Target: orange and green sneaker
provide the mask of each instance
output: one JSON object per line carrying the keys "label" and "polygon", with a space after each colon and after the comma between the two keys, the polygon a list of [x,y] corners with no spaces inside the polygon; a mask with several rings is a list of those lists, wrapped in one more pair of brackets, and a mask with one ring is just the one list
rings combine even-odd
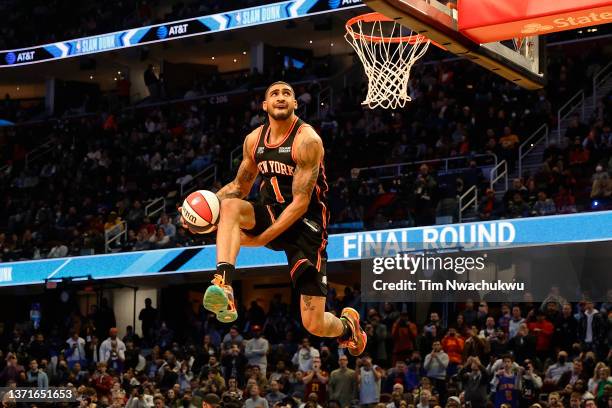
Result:
{"label": "orange and green sneaker", "polygon": [[350,339],[344,341],[340,341],[339,347],[347,348],[350,354],[354,356],[360,356],[364,351],[367,344],[367,335],[360,325],[360,318],[359,314],[354,308],[347,307],[342,310],[341,316],[347,323],[352,333]]}
{"label": "orange and green sneaker", "polygon": [[208,287],[204,295],[203,304],[206,309],[214,313],[219,321],[223,323],[231,323],[237,319],[238,315],[235,305],[233,290],[230,285],[226,285],[224,277],[218,274],[215,274],[213,280],[211,281],[212,285]]}

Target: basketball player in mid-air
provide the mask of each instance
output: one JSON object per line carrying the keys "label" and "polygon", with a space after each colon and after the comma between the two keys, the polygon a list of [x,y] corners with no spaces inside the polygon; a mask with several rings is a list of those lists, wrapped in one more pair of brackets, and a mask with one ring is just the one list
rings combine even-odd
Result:
{"label": "basketball player in mid-air", "polygon": [[[301,295],[300,306],[303,325],[312,334],[321,337],[334,337],[354,355],[361,355],[367,343],[366,333],[360,327],[359,314],[353,308],[344,308],[339,318],[325,310],[327,288],[326,265],[327,224],[329,220],[326,195],[328,188],[324,172],[324,151],[322,140],[314,130],[294,114],[297,104],[293,88],[285,82],[274,82],[266,91],[262,109],[267,112],[268,122],[247,135],[243,145],[243,158],[235,179],[218,191],[217,195],[221,201],[220,216],[217,233],[217,275],[204,295],[204,307],[216,314],[221,322],[232,322],[237,316],[230,280],[235,271],[235,265],[240,246],[266,246],[272,249],[285,251],[288,260],[292,282]],[[250,191],[258,174],[262,177],[259,201],[255,203],[244,200]],[[183,226],[188,227],[184,219]]]}

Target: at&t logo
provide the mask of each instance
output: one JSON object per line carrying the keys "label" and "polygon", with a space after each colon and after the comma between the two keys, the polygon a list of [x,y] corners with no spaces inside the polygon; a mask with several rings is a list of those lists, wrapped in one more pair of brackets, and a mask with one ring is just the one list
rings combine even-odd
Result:
{"label": "at&t logo", "polygon": [[16,60],[16,56],[15,53],[11,52],[10,52],[6,54],[5,59],[6,63],[10,65],[14,64]]}
{"label": "at&t logo", "polygon": [[12,52],[7,53],[5,56],[5,60],[7,64],[11,65],[15,63],[16,62],[23,62],[30,61],[34,60],[35,51],[27,51],[16,54]]}
{"label": "at&t logo", "polygon": [[156,34],[159,39],[163,39],[167,37],[168,33],[168,30],[166,26],[161,26],[157,28]]}

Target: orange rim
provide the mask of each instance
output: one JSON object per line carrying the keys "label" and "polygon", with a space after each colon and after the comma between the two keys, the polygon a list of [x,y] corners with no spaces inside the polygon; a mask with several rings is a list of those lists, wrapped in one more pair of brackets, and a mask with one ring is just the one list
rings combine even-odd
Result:
{"label": "orange rim", "polygon": [[446,49],[444,47],[437,43],[420,34],[407,36],[393,37],[372,36],[355,32],[352,27],[359,22],[371,23],[374,22],[394,22],[394,20],[381,13],[376,12],[372,12],[353,17],[346,22],[345,27],[347,32],[354,38],[359,40],[364,39],[370,42],[383,43],[407,43],[412,45],[420,41],[428,40],[434,45],[442,49]]}

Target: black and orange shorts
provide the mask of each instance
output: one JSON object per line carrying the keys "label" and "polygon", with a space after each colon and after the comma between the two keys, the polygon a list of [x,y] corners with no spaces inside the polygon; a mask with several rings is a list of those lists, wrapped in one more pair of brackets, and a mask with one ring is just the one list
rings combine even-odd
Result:
{"label": "black and orange shorts", "polygon": [[[327,254],[326,250],[327,242],[327,233],[318,222],[310,220],[307,215],[294,223],[290,228],[265,246],[276,251],[284,251],[287,257],[292,283],[301,295],[314,296],[327,296],[327,279],[326,272]],[[259,235],[273,223],[283,210],[283,206],[249,202],[253,205],[255,216],[255,227],[245,232],[254,235]]]}

